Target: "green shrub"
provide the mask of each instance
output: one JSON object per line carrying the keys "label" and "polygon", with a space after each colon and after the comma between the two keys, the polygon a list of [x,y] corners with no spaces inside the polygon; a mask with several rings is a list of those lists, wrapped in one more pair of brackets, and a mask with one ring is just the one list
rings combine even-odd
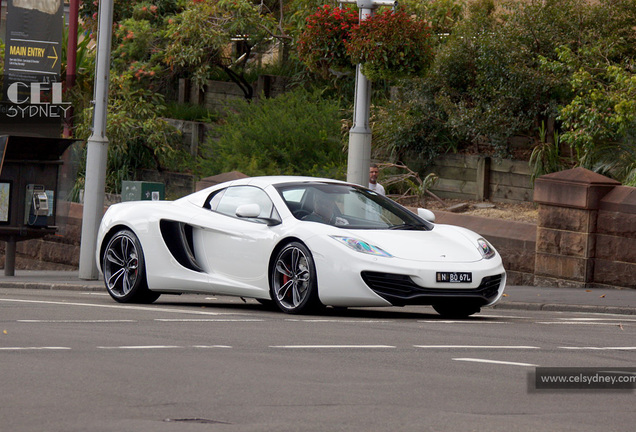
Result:
{"label": "green shrub", "polygon": [[216,121],[218,116],[217,114],[207,109],[205,106],[186,103],[168,102],[166,105],[165,117],[170,118],[188,121],[193,121],[206,122],[210,123]]}
{"label": "green shrub", "polygon": [[[165,109],[163,95],[146,90],[133,87],[129,78],[111,75],[109,91],[107,129],[106,134],[109,141],[106,180],[106,193],[120,193],[122,180],[134,179],[138,169],[149,169],[179,171],[183,172],[182,167],[191,165],[190,156],[183,150],[180,133],[161,118]],[[80,115],[75,135],[77,139],[88,139],[91,134],[93,119],[93,109],[84,109]],[[85,167],[81,166],[75,187],[76,191],[83,188]]]}
{"label": "green shrub", "polygon": [[342,148],[340,113],[338,104],[301,89],[274,98],[261,100],[250,104],[244,101],[237,101],[233,108],[234,111],[217,130],[216,136],[211,137],[201,149],[202,155],[198,168],[198,174],[203,177],[230,171],[237,170],[250,176],[265,175],[300,175],[323,176],[334,178],[343,178],[345,170],[345,155]]}

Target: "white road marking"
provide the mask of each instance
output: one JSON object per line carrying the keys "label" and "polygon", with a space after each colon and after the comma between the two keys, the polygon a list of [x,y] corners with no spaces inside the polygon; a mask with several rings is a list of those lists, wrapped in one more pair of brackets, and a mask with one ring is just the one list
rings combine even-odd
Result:
{"label": "white road marking", "polygon": [[71,348],[69,347],[0,347],[0,350],[5,351],[13,351],[32,350],[71,350]]}
{"label": "white road marking", "polygon": [[281,345],[277,346],[269,346],[269,348],[284,349],[391,349],[396,348],[395,346],[381,345]]}
{"label": "white road marking", "polygon": [[389,323],[393,321],[385,320],[367,320],[345,319],[285,319],[285,321],[294,322],[320,323]]}
{"label": "white road marking", "polygon": [[137,323],[137,320],[28,320],[24,319],[22,320],[17,320],[17,322],[24,323]]}
{"label": "white road marking", "polygon": [[471,325],[480,324],[511,324],[507,322],[488,321],[470,320],[419,320],[416,322],[423,323],[433,323],[456,324],[467,324]]}
{"label": "white road marking", "polygon": [[417,348],[434,349],[522,349],[541,349],[540,347],[532,346],[490,346],[468,345],[413,345]]}
{"label": "white road marking", "polygon": [[209,349],[218,348],[231,349],[232,347],[233,346],[221,345],[208,345],[210,346],[204,345],[196,345],[192,347],[194,348],[201,349]]}
{"label": "white road marking", "polygon": [[612,350],[623,351],[636,350],[636,347],[632,346],[633,347],[559,347],[560,349],[573,350]]}
{"label": "white road marking", "polygon": [[154,321],[163,322],[262,322],[265,320],[259,319],[214,319],[209,319],[154,319]]}
{"label": "white road marking", "polygon": [[516,366],[533,367],[539,367],[535,364],[526,363],[512,362],[492,360],[485,359],[471,358],[453,358],[453,360],[458,361],[472,362],[483,363],[495,364],[508,365]]}
{"label": "white road marking", "polygon": [[[557,318],[561,320],[580,321],[598,321],[617,320],[623,320],[622,318],[610,318],[590,317],[573,317],[569,318]],[[636,319],[626,319],[624,320],[630,321],[636,321]]]}
{"label": "white road marking", "polygon": [[[621,325],[618,323],[596,322],[582,321],[544,321],[540,322],[536,322],[536,324],[553,325],[575,325],[608,326],[617,326]],[[625,325],[630,325],[629,323]]]}
{"label": "white road marking", "polygon": [[139,349],[137,350],[154,349],[171,349],[184,348],[180,346],[160,345],[149,345],[147,346],[98,346],[97,349],[115,349],[128,350],[128,349],[132,350]]}
{"label": "white road marking", "polygon": [[157,312],[204,315],[216,316],[225,315],[245,315],[240,313],[223,313],[192,310],[184,310],[155,307],[123,305],[114,304],[112,305],[104,305],[85,303],[79,303],[35,300],[13,299],[0,299],[1,302],[8,302],[25,303],[70,306],[78,306],[102,308],[114,309],[133,310]]}

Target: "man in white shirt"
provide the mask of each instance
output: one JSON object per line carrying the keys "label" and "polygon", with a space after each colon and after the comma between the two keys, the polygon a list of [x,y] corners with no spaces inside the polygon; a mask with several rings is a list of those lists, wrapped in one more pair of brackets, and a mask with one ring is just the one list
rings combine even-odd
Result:
{"label": "man in white shirt", "polygon": [[377,182],[377,178],[379,173],[379,167],[375,164],[371,164],[369,171],[369,184],[368,188],[376,192],[381,195],[385,195],[385,190],[383,186]]}

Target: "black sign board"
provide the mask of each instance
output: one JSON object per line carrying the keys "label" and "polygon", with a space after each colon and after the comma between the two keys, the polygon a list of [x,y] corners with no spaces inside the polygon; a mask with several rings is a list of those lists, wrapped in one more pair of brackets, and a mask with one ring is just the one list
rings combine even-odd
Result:
{"label": "black sign board", "polygon": [[8,0],[5,45],[5,57],[3,83],[3,99],[0,108],[0,133],[16,133],[40,136],[58,136],[63,115],[52,105],[62,106],[59,88],[62,50],[63,8],[63,0]]}

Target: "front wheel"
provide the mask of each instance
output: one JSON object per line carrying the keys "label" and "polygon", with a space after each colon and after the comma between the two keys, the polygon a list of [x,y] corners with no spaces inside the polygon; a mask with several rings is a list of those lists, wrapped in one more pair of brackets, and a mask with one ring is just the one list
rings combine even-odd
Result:
{"label": "front wheel", "polygon": [[102,259],[102,268],[104,275],[104,281],[108,292],[115,301],[123,303],[153,303],[160,295],[148,289],[146,278],[145,263],[141,245],[136,235],[128,229],[121,229],[109,241],[105,249]]}
{"label": "front wheel", "polygon": [[281,249],[276,256],[270,274],[270,286],[272,293],[272,297],[279,309],[286,313],[293,314],[307,313],[317,309],[321,306],[317,291],[317,279],[314,261],[309,251],[302,243],[292,242]]}

